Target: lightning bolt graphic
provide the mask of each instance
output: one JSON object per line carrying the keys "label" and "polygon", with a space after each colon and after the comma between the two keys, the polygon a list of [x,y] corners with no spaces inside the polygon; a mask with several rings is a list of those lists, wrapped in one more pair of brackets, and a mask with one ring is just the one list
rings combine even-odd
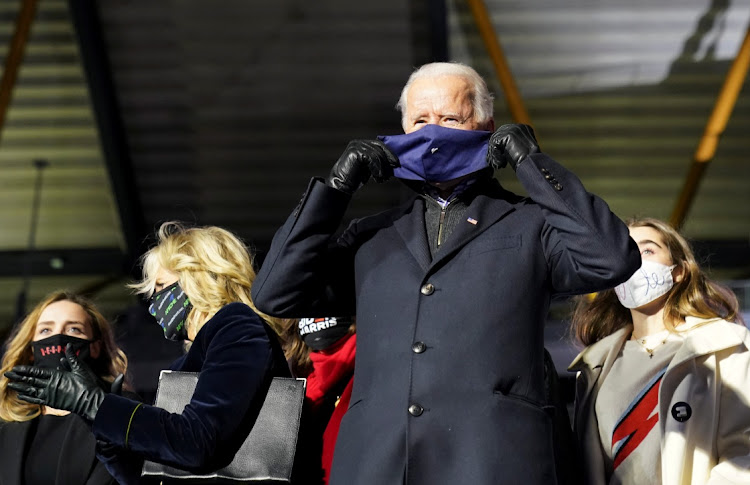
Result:
{"label": "lightning bolt graphic", "polygon": [[658,394],[661,381],[666,370],[666,366],[651,380],[634,400],[618,421],[614,429],[612,439],[612,447],[614,460],[613,469],[617,468],[638,446],[645,438],[657,423],[659,418],[657,407],[658,403]]}

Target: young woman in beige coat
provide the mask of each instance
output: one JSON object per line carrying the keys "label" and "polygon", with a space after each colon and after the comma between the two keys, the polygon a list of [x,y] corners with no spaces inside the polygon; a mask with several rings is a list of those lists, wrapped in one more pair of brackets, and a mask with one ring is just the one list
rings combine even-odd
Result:
{"label": "young woman in beige coat", "polygon": [[579,301],[572,321],[574,334],[586,347],[570,366],[570,370],[577,371],[575,426],[580,445],[585,484],[680,485],[717,484],[750,484],[750,337],[737,312],[737,299],[731,292],[708,280],[699,267],[687,242],[669,225],[655,218],[629,221],[630,233],[641,251],[643,266],[626,282],[616,288]]}

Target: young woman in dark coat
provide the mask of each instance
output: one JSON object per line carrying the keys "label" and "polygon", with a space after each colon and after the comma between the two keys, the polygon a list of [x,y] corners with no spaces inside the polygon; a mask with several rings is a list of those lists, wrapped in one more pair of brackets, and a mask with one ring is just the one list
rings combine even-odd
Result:
{"label": "young woman in dark coat", "polygon": [[18,326],[8,340],[0,374],[0,485],[42,484],[49,485],[108,485],[116,483],[104,466],[95,456],[96,441],[86,422],[74,413],[45,405],[33,404],[20,399],[15,391],[8,388],[9,381],[1,374],[18,365],[34,366],[39,369],[58,369],[65,345],[71,344],[79,360],[85,362],[92,368],[101,388],[107,391],[112,390],[112,382],[117,381],[116,387],[120,388],[127,366],[127,358],[115,343],[112,328],[107,320],[90,301],[76,294],[62,290],[53,292],[38,303]]}
{"label": "young woman in dark coat", "polygon": [[249,251],[232,233],[217,227],[186,228],[177,223],[164,223],[158,233],[159,243],[143,257],[143,280],[133,286],[137,292],[149,296],[151,313],[163,328],[166,338],[191,342],[188,352],[170,366],[171,370],[201,373],[194,394],[182,413],[172,413],[119,396],[107,395],[96,388],[70,352],[66,356],[72,362],[73,372],[55,371],[39,372],[37,368],[17,367],[7,375],[22,399],[74,411],[92,423],[92,430],[97,440],[107,443],[99,455],[121,484],[137,483],[142,459],[146,459],[199,473],[206,473],[227,466],[253,426],[273,377],[290,375],[277,335],[281,322],[258,313],[250,297],[250,288],[255,275]]}

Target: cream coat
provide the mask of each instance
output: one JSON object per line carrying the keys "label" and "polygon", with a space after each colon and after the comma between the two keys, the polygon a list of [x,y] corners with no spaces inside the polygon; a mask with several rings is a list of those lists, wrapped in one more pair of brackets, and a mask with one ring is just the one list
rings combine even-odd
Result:
{"label": "cream coat", "polygon": [[[750,332],[744,327],[720,319],[704,320],[689,317],[681,329],[687,329],[686,339],[671,362],[663,378],[659,392],[659,429],[662,435],[662,485],[750,484]],[[605,484],[605,472],[594,406],[597,394],[623,344],[630,336],[632,327],[628,326],[584,349],[572,363],[569,370],[577,371],[575,424],[576,432],[581,446],[585,484]],[[684,411],[685,407],[680,403],[687,403],[693,412],[683,423],[674,418],[671,410]]]}

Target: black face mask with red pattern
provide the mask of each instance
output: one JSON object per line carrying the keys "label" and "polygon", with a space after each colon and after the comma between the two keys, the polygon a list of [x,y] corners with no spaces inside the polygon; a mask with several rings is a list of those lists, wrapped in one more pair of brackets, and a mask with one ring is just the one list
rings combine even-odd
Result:
{"label": "black face mask with red pattern", "polygon": [[60,359],[64,357],[66,345],[70,343],[79,360],[85,361],[90,364],[90,340],[69,336],[70,335],[57,334],[38,341],[31,342],[31,346],[33,351],[34,359],[33,365],[39,367],[53,369],[60,369]]}

